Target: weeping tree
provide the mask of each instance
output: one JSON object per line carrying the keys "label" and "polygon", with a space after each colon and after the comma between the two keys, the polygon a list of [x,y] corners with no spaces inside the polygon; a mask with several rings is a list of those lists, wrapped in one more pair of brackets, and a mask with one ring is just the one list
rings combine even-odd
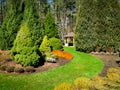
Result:
{"label": "weeping tree", "polygon": [[9,1],[9,8],[2,24],[0,30],[0,49],[2,49],[6,50],[11,49],[12,45],[13,47],[13,42],[19,29],[19,27],[21,23],[22,17],[22,13],[20,12],[22,12],[20,8],[19,8],[21,3],[20,3],[16,0],[13,0]]}
{"label": "weeping tree", "polygon": [[75,46],[76,50],[80,51],[89,52],[94,50],[94,48],[97,44],[97,40],[96,36],[97,38],[97,32],[96,34],[94,25],[96,20],[96,16],[95,13],[96,15],[95,7],[96,9],[95,5],[95,1],[93,0],[80,0],[79,4],[80,3],[77,15],[77,18],[75,32],[75,38],[74,36],[75,40]]}

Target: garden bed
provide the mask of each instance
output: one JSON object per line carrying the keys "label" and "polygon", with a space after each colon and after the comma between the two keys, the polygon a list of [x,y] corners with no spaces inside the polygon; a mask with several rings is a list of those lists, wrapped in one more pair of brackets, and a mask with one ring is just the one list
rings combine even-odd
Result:
{"label": "garden bed", "polygon": [[5,51],[1,53],[0,58],[0,72],[4,73],[17,74],[23,74],[36,73],[49,70],[66,64],[71,61],[63,58],[59,58],[56,60],[57,61],[53,63],[49,62],[45,62],[44,65],[36,67],[29,66],[27,67],[22,67],[22,65],[18,64],[13,60],[10,59],[9,51]]}

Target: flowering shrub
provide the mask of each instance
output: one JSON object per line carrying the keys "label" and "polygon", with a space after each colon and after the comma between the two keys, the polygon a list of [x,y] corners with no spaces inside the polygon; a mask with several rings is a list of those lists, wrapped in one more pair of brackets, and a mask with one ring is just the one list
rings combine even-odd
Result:
{"label": "flowering shrub", "polygon": [[73,57],[73,55],[65,51],[57,50],[53,50],[52,53],[57,55],[58,57],[68,59],[66,60],[71,60]]}

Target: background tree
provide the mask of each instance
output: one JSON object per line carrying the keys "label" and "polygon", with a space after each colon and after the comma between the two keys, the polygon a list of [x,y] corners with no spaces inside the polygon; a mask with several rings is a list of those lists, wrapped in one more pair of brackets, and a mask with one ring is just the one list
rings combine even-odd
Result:
{"label": "background tree", "polygon": [[32,1],[26,0],[24,2],[25,6],[24,9],[23,22],[28,22],[29,27],[32,35],[33,40],[35,41],[35,46],[36,44],[39,48],[40,43],[41,44],[43,37],[43,29],[41,25],[41,23],[39,17],[39,12],[38,12],[36,0],[30,0]]}
{"label": "background tree", "polygon": [[6,49],[4,50],[11,49],[12,45],[13,47],[13,42],[15,38],[19,28],[19,26],[21,23],[22,17],[22,13],[19,13],[22,11],[18,8],[20,7],[20,3],[16,0],[13,0],[9,1],[9,10],[8,10],[3,22],[0,29],[0,49]]}
{"label": "background tree", "polygon": [[49,12],[46,16],[44,24],[45,34],[46,36],[47,34],[48,38],[53,38],[51,37],[59,38],[57,26],[55,23],[54,19],[51,12]]}

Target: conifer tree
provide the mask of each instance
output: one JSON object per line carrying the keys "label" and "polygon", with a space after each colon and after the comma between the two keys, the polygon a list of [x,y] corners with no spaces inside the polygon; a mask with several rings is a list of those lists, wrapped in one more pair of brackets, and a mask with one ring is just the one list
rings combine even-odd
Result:
{"label": "conifer tree", "polygon": [[0,49],[6,49],[4,50],[11,49],[12,45],[13,47],[13,42],[19,29],[19,25],[21,24],[22,16],[21,9],[19,8],[20,6],[20,2],[19,4],[17,0],[11,0],[10,3],[9,8],[2,24],[0,30]]}
{"label": "conifer tree", "polygon": [[47,38],[53,38],[51,37],[59,38],[57,26],[55,23],[55,21],[53,17],[51,12],[49,12],[46,16],[44,24],[45,33],[43,33],[49,37]]}
{"label": "conifer tree", "polygon": [[98,38],[99,42],[98,40],[99,46],[100,46],[102,50],[107,50],[105,49],[111,46],[114,47],[115,51],[116,51],[120,50],[120,37],[119,39],[120,35],[120,5],[118,1],[119,0],[97,0],[97,13],[98,19],[95,26],[96,26],[96,31],[99,36]]}
{"label": "conifer tree", "polygon": [[106,51],[106,47],[107,48],[111,46],[114,47],[115,51],[116,51],[120,50],[120,17],[120,5],[118,1],[119,0],[80,0],[80,4],[78,12],[76,27],[75,32],[75,44],[76,50],[85,51],[85,52],[89,52],[94,50],[96,46],[100,46],[101,48],[101,50]]}
{"label": "conifer tree", "polygon": [[76,22],[75,37],[74,36],[75,40],[75,46],[76,50],[85,51],[83,52],[88,52],[93,51],[93,50],[97,43],[97,35],[95,31],[94,24],[96,19],[95,10],[96,6],[95,8],[95,4],[94,0],[80,0],[79,4],[80,3],[78,11],[77,21]]}
{"label": "conifer tree", "polygon": [[25,8],[23,18],[23,23],[25,21],[26,22],[27,20],[32,36],[33,40],[35,41],[35,45],[39,46],[41,44],[43,37],[43,29],[41,25],[40,18],[39,20],[39,15],[37,7],[36,0],[26,0],[24,1],[25,5]]}
{"label": "conifer tree", "polygon": [[11,54],[11,58],[14,60],[18,63],[22,64],[24,66],[37,66],[35,65],[39,64],[40,55],[39,57],[38,52],[37,46],[34,45],[34,39],[32,37],[32,33],[31,35],[30,29],[28,25],[28,22],[26,22],[22,24],[20,29],[14,42],[14,46],[12,47]]}
{"label": "conifer tree", "polygon": [[47,35],[45,35],[41,44],[39,48],[39,50],[43,53],[41,54],[50,53],[51,49],[50,47],[50,43],[49,43]]}

